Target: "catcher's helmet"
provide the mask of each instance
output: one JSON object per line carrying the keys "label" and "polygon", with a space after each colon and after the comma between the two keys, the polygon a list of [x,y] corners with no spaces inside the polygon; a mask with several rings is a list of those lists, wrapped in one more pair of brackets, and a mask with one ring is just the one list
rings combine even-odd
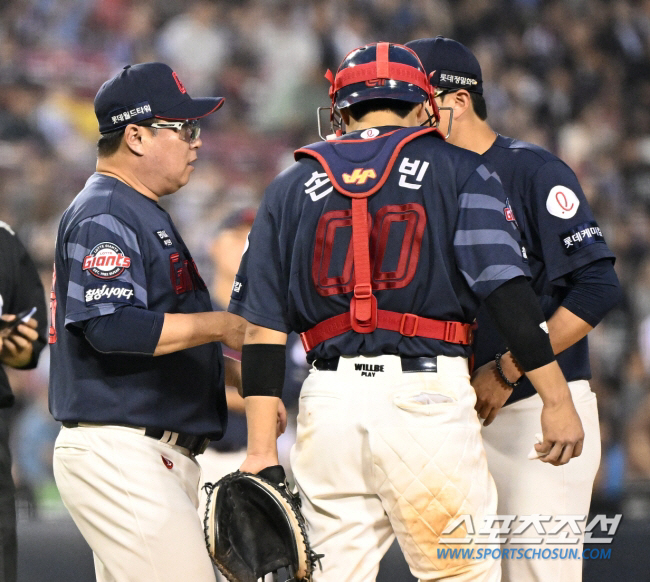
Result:
{"label": "catcher's helmet", "polygon": [[372,99],[392,99],[414,103],[429,102],[433,111],[434,124],[439,121],[439,113],[434,98],[434,89],[418,56],[413,50],[402,45],[384,42],[365,45],[353,50],[344,58],[335,75],[329,69],[325,76],[331,83],[329,94],[332,100],[330,115],[330,120],[334,121],[336,109],[340,110],[356,103]]}
{"label": "catcher's helmet", "polygon": [[415,52],[401,45],[385,43],[372,43],[353,50],[344,59],[338,69],[330,92],[334,98],[334,102],[337,108],[342,109],[356,103],[371,99],[387,98],[416,103],[420,103],[429,99],[430,87],[424,68]]}

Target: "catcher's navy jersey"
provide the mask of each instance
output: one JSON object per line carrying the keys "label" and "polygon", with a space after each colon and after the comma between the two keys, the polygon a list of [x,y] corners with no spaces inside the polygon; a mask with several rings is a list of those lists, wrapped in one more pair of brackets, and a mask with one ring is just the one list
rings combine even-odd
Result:
{"label": "catcher's navy jersey", "polygon": [[50,409],[56,420],[123,424],[152,427],[219,438],[225,425],[226,413],[221,347],[217,342],[160,356],[129,354],[102,354],[91,347],[82,332],[84,321],[110,314],[127,305],[160,313],[190,313],[212,311],[209,294],[185,245],[166,211],[153,201],[116,179],[97,173],[90,177],[84,188],[63,215],[57,236],[52,304],[54,327],[50,332],[51,352]]}
{"label": "catcher's navy jersey", "polygon": [[[603,258],[614,258],[590,209],[574,172],[560,159],[538,146],[499,135],[495,142],[483,156],[497,170],[522,235],[522,241],[533,278],[531,283],[540,300],[545,315],[548,319],[558,308],[569,291],[566,277],[575,270]],[[506,348],[486,310],[482,308],[479,312],[475,344],[475,365],[479,366],[494,359],[495,354]],[[586,337],[558,355],[557,359],[567,380],[587,379],[591,378]],[[513,392],[510,401],[534,394],[533,386],[524,377],[523,384]]]}
{"label": "catcher's navy jersey", "polygon": [[[368,199],[372,285],[379,309],[412,313],[437,320],[473,322],[480,300],[511,278],[529,274],[522,260],[517,228],[508,219],[504,193],[498,177],[480,156],[451,145],[429,134],[418,137],[402,147],[383,186]],[[304,332],[325,319],[348,311],[354,283],[351,241],[351,200],[335,190],[320,162],[303,156],[269,185],[253,226],[234,286],[229,310],[258,325],[284,332]],[[408,356],[468,356],[469,347],[420,337],[405,337],[396,332],[378,329],[368,335],[350,331],[319,344],[309,354],[309,358],[364,354],[398,354]],[[345,135],[343,142],[359,141],[344,150],[358,163],[358,168],[342,177],[349,184],[382,179],[381,168],[372,168],[372,162],[394,138],[406,137],[421,128],[375,128]],[[333,157],[330,168],[334,167],[337,145],[330,141]]]}

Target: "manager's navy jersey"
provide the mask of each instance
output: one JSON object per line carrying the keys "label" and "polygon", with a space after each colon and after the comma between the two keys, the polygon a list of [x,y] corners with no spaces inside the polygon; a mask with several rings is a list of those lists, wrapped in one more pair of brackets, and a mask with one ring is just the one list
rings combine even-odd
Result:
{"label": "manager's navy jersey", "polygon": [[[505,196],[498,177],[480,156],[451,145],[429,134],[407,143],[396,158],[391,173],[380,190],[368,199],[372,284],[379,308],[441,320],[473,322],[480,301],[509,279],[529,274],[522,260],[517,229],[507,218]],[[351,244],[351,199],[335,191],[321,164],[312,158],[302,158],[270,183],[254,223],[235,283],[229,310],[258,325],[287,333],[292,330],[302,333],[327,318],[349,311],[354,281]],[[309,354],[309,360],[340,355],[377,354],[468,356],[469,347],[418,337],[405,337],[396,332],[377,329],[369,335],[350,331],[319,344]],[[395,131],[407,137],[413,129],[386,128],[346,134],[345,140],[361,139],[355,147],[355,160],[369,160]],[[369,172],[358,170],[356,180],[362,180]]]}
{"label": "manager's navy jersey", "polygon": [[[593,215],[575,174],[564,162],[541,147],[498,135],[495,143],[482,156],[493,166],[500,177],[520,230],[532,277],[531,283],[540,301],[544,314],[548,319],[556,311],[568,293],[568,276],[577,269],[603,258],[614,258]],[[503,352],[505,346],[486,310],[482,307],[477,318],[478,324],[475,340],[475,363],[477,367],[493,359],[496,353]],[[586,337],[557,356],[558,362],[567,380],[589,379],[591,375],[588,354],[588,346]],[[525,377],[521,386],[514,390],[508,403],[534,394],[535,390]]]}
{"label": "manager's navy jersey", "polygon": [[52,307],[54,326],[50,333],[51,350],[50,409],[56,420],[123,424],[161,428],[174,431],[220,438],[227,421],[221,347],[217,342],[160,356],[129,354],[104,354],[95,350],[85,338],[82,330],[85,322],[93,318],[110,314],[127,305],[160,313],[190,313],[212,311],[209,294],[185,245],[167,213],[155,202],[116,179],[97,173],[90,177],[83,189],[63,215],[57,236]]}

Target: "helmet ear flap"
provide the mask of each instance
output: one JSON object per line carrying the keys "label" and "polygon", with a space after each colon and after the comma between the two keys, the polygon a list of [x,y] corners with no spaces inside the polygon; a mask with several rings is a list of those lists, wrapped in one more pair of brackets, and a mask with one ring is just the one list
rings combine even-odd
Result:
{"label": "helmet ear flap", "polygon": [[328,95],[329,93],[330,98],[334,99],[334,86],[335,78],[333,73],[328,69],[325,74],[324,77],[329,81],[330,85]]}
{"label": "helmet ear flap", "polygon": [[[324,76],[330,83],[329,91],[328,92],[331,99],[330,112],[330,127],[333,134],[339,137],[343,134],[343,125],[341,115],[336,109],[335,75],[328,69]],[[319,119],[319,125],[320,123],[320,117]],[[320,137],[324,139],[322,135]]]}

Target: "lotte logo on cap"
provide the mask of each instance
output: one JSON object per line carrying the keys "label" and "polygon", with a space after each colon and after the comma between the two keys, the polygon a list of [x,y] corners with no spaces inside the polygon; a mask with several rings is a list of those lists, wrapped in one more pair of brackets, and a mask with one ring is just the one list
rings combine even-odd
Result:
{"label": "lotte logo on cap", "polygon": [[172,72],[172,76],[174,79],[181,93],[186,94],[186,90],[183,84],[178,77],[179,76],[175,73],[177,72]]}
{"label": "lotte logo on cap", "polygon": [[82,267],[84,271],[89,270],[92,275],[101,279],[111,279],[116,277],[123,273],[125,269],[129,268],[131,264],[131,259],[124,254],[120,247],[110,242],[102,242],[94,247],[89,254],[84,258]]}

